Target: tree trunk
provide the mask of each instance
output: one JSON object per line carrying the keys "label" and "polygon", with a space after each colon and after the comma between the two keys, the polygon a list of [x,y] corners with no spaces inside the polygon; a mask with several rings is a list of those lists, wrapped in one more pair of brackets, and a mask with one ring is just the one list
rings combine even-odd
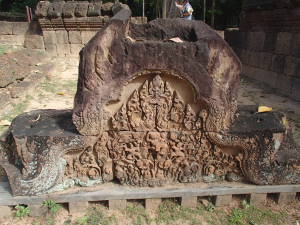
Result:
{"label": "tree trunk", "polygon": [[162,7],[162,18],[165,19],[167,18],[167,0],[163,0]]}
{"label": "tree trunk", "polygon": [[215,0],[212,0],[212,4],[211,15],[211,24],[212,28],[214,28],[215,22]]}
{"label": "tree trunk", "polygon": [[203,21],[205,24],[206,20],[206,0],[203,0]]}

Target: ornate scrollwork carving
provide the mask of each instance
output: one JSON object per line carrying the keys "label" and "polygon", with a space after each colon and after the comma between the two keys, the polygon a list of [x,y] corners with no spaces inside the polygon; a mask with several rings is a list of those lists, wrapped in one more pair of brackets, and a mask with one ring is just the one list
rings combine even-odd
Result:
{"label": "ornate scrollwork carving", "polygon": [[[211,177],[209,181],[223,179],[227,173],[234,173],[240,175],[241,171],[239,167],[241,158],[225,153],[218,147],[212,144],[206,136],[204,129],[204,124],[206,122],[208,111],[204,108],[197,112],[188,104],[184,100],[176,91],[172,89],[168,82],[164,82],[158,74],[150,81],[146,80],[141,86],[139,90],[135,90],[131,96],[115,114],[111,120],[112,130],[102,134],[102,137],[95,146],[101,146],[102,150],[97,152],[105,155],[105,161],[109,158],[113,161],[114,167],[114,175],[120,182],[132,185],[151,186],[160,185],[164,183],[177,182],[193,182],[203,180],[204,177]],[[103,137],[106,137],[104,142]]]}

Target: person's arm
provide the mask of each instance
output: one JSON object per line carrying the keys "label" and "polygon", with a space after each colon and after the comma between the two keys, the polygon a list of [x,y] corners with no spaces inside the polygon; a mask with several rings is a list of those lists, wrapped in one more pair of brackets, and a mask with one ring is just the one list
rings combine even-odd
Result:
{"label": "person's arm", "polygon": [[183,10],[183,6],[179,4],[178,5],[178,1],[175,1],[175,6],[181,10]]}

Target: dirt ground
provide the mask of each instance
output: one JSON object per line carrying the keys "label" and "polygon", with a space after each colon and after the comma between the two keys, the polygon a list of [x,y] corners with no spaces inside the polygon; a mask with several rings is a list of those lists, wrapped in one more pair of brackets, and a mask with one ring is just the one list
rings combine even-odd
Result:
{"label": "dirt ground", "polygon": [[[242,206],[238,203],[234,203],[232,207],[214,209],[213,207],[199,205],[198,209],[192,210],[184,209],[172,203],[165,203],[168,205],[154,213],[149,214],[135,204],[129,205],[125,211],[109,211],[103,207],[97,207],[81,214],[69,215],[65,208],[60,209],[58,213],[39,218],[27,218],[20,219],[13,217],[0,222],[0,225],[13,225],[30,224],[34,225],[45,224],[55,224],[59,225],[76,224],[80,225],[91,224],[201,224],[227,224],[238,225],[249,224],[256,225],[261,224],[296,225],[300,225],[300,203],[299,198],[292,205],[280,206],[276,204],[271,200],[261,209],[258,209],[246,206]],[[19,114],[23,112],[39,109],[64,109],[73,107],[73,99],[76,92],[78,73],[78,57],[70,58],[44,57],[42,64],[52,66],[40,68],[40,73],[45,76],[24,96],[19,98],[15,98],[13,104],[0,110],[0,131],[3,137],[12,119]],[[238,100],[239,104],[253,105],[252,104],[268,106],[286,113],[290,121],[294,123],[295,135],[296,140],[300,145],[300,103],[279,94],[273,89],[247,78],[242,77]],[[21,49],[17,49],[9,50],[0,48],[0,54],[6,51],[10,54]],[[261,219],[255,218],[259,214]]]}

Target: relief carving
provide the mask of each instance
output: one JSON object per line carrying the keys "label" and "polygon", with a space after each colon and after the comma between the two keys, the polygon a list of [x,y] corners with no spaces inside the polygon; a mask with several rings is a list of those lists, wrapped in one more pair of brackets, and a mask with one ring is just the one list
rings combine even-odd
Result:
{"label": "relief carving", "polygon": [[185,103],[181,96],[171,88],[168,82],[164,82],[158,74],[150,81],[146,80],[139,90],[135,90],[131,96],[111,119],[112,130],[103,133],[96,144],[81,151],[67,161],[66,176],[73,174],[80,179],[87,177],[104,181],[112,180],[113,169],[112,164],[114,165],[114,176],[123,184],[146,186],[155,186],[175,182],[191,182],[204,181],[208,182],[225,179],[226,174],[233,173],[241,176],[240,163],[240,158],[223,152],[218,146],[211,144],[203,128],[207,114],[207,110],[203,109],[199,112],[195,112],[189,104]]}
{"label": "relief carving", "polygon": [[241,177],[240,164],[242,157],[224,153],[218,146],[211,143],[204,129],[208,113],[204,108],[197,112],[188,104],[183,99],[174,89],[173,91],[168,82],[164,82],[160,76],[156,75],[152,80],[146,80],[139,89],[134,91],[130,98],[124,103],[111,119],[111,130],[104,132],[96,144],[83,150],[70,160],[68,160],[66,175],[74,173],[79,178],[87,177],[104,181],[113,180],[112,163],[114,167],[114,176],[123,184],[146,186],[155,186],[167,183],[182,182],[193,182],[202,181],[209,182],[225,179],[226,174],[234,174]]}

